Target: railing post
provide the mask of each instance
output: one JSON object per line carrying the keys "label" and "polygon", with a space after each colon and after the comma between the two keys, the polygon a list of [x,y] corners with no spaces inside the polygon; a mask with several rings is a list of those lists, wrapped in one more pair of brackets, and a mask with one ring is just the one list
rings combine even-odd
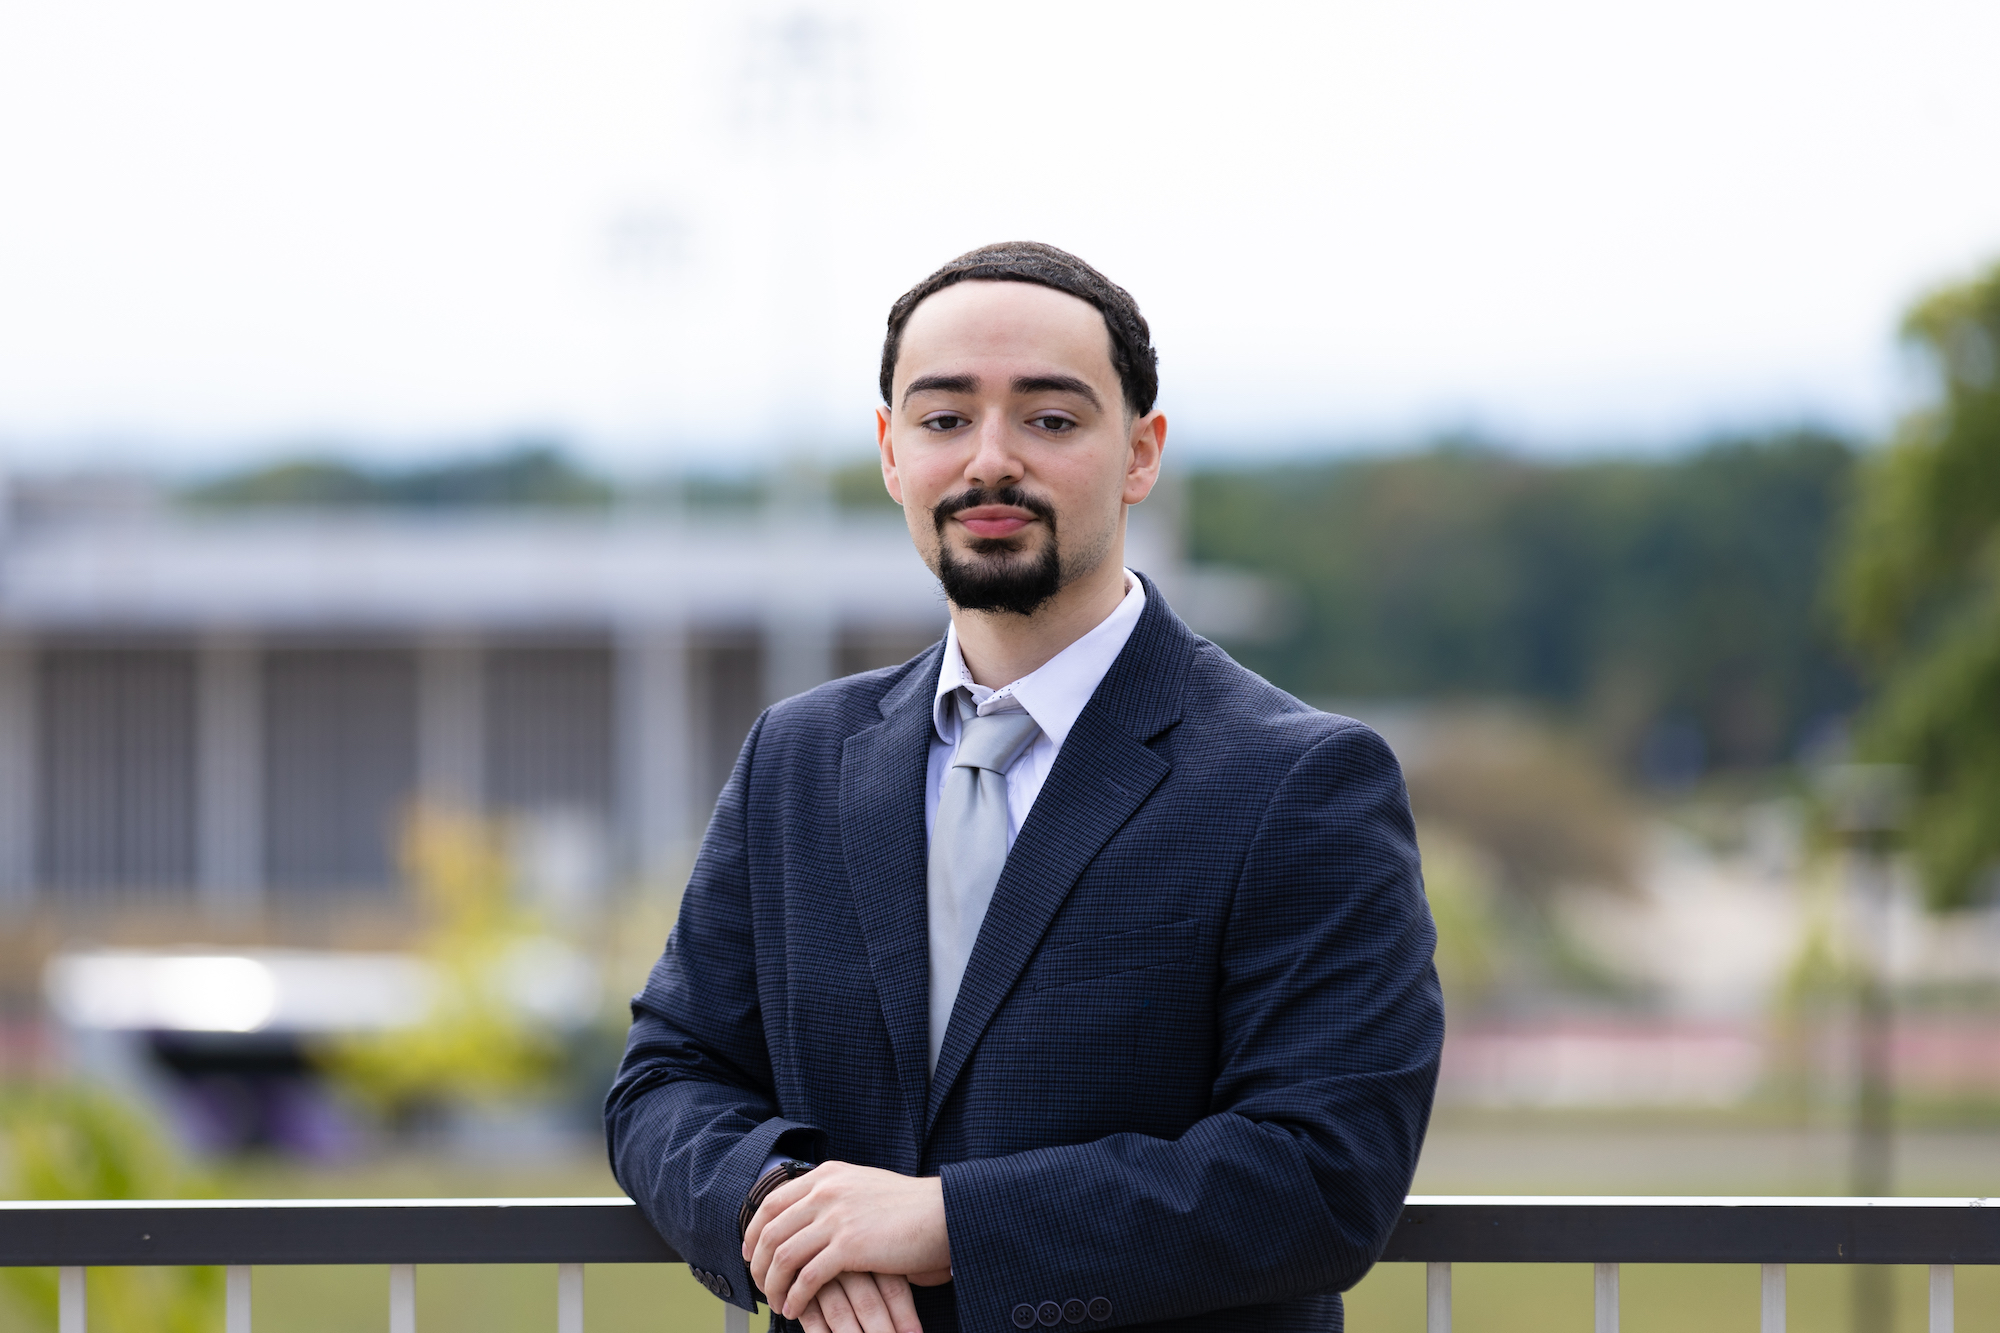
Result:
{"label": "railing post", "polygon": [[1761,1306],[1760,1333],[1786,1333],[1787,1265],[1767,1263],[1761,1266]]}
{"label": "railing post", "polygon": [[225,1333],[252,1333],[251,1270],[250,1266],[231,1266],[226,1269]]}
{"label": "railing post", "polygon": [[59,1333],[87,1333],[87,1304],[86,1271],[83,1267],[64,1267],[59,1270]]}
{"label": "railing post", "polygon": [[1953,1333],[1955,1316],[1955,1270],[1952,1264],[1934,1264],[1929,1267],[1929,1333]]}
{"label": "railing post", "polygon": [[1431,1261],[1426,1264],[1426,1333],[1451,1333],[1452,1323],[1452,1271],[1450,1262]]}
{"label": "railing post", "polygon": [[414,1265],[408,1264],[391,1265],[389,1279],[389,1333],[416,1333],[416,1285]]}
{"label": "railing post", "polygon": [[565,1263],[558,1266],[558,1333],[584,1333],[584,1266],[579,1263]]}
{"label": "railing post", "polygon": [[732,1304],[724,1302],[725,1319],[724,1324],[724,1333],[748,1333],[749,1321],[749,1312]]}
{"label": "railing post", "polygon": [[1620,1285],[1620,1266],[1616,1263],[1596,1263],[1594,1267],[1594,1333],[1619,1333]]}

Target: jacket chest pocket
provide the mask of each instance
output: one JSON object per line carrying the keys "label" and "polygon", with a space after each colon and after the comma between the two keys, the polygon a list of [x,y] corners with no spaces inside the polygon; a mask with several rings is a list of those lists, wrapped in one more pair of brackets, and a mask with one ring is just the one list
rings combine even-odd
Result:
{"label": "jacket chest pocket", "polygon": [[1032,990],[1041,991],[1193,960],[1199,937],[1199,921],[1189,919],[1095,938],[1047,949],[1038,955],[1029,973]]}

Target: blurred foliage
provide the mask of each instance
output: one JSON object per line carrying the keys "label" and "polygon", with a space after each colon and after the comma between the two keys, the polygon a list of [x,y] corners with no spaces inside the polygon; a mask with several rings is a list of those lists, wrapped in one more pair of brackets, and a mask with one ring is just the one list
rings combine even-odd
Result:
{"label": "blurred foliage", "polygon": [[609,505],[615,493],[608,483],[581,470],[551,443],[525,442],[494,454],[410,469],[378,469],[323,456],[294,459],[218,478],[185,491],[184,498],[196,504],[217,507],[299,506],[306,507],[364,506],[438,508],[479,506],[598,507]]}
{"label": "blurred foliage", "polygon": [[1444,708],[1428,713],[1420,730],[1402,746],[1412,810],[1420,821],[1458,837],[1491,860],[1497,887],[1519,897],[1538,899],[1563,887],[1624,888],[1630,884],[1639,834],[1640,818],[1623,787],[1589,748],[1515,710],[1488,708]]}
{"label": "blurred foliage", "polygon": [[1851,705],[1857,693],[1830,624],[1822,624],[1817,591],[1855,456],[1841,439],[1803,432],[1727,443],[1667,459],[1541,462],[1469,444],[1444,445],[1423,453],[1197,474],[1190,485],[1190,537],[1194,558],[1263,572],[1289,586],[1300,614],[1283,641],[1237,648],[1241,659],[1291,692],[1314,698],[1513,697],[1557,705],[1586,719],[1607,752],[1664,786],[1690,781],[1708,766],[1760,767],[1791,758],[1816,729]]}
{"label": "blurred foliage", "polygon": [[879,458],[872,456],[866,460],[841,467],[831,474],[830,482],[835,503],[843,508],[858,509],[895,509],[899,508],[886,489]]}
{"label": "blurred foliage", "polygon": [[1437,934],[1434,962],[1446,997],[1447,1014],[1455,1018],[1478,1010],[1496,978],[1498,944],[1494,909],[1494,872],[1489,858],[1450,831],[1426,824],[1418,827],[1425,889]]}
{"label": "blurred foliage", "polygon": [[1889,448],[1866,463],[1836,585],[1847,633],[1881,686],[1857,736],[1862,758],[1908,765],[1915,787],[1908,832],[1932,902],[1939,906],[1961,905],[1972,899],[2000,856],[2000,265],[1980,279],[1938,291],[1918,304],[1906,319],[1905,336],[1941,373],[1936,403],[1907,418]]}
{"label": "blurred foliage", "polygon": [[332,1038],[316,1055],[337,1086],[373,1110],[402,1121],[454,1104],[494,1100],[545,1088],[563,1059],[562,1041],[545,1027],[533,1023],[505,989],[510,966],[524,943],[538,937],[533,923],[514,902],[503,833],[494,823],[461,812],[419,806],[408,819],[401,849],[404,871],[429,925],[415,951],[434,968],[438,984],[428,1012],[416,1026]]}
{"label": "blurred foliage", "polygon": [[[133,1108],[101,1088],[53,1085],[16,1085],[0,1098],[0,1197],[26,1200],[207,1198],[213,1190],[188,1172],[170,1142]],[[218,1268],[97,1268],[90,1271],[88,1294],[91,1327],[101,1333],[139,1332],[204,1333],[220,1324],[222,1273]],[[54,1328],[58,1298],[56,1273],[49,1269],[0,1268],[0,1287],[14,1311]]]}

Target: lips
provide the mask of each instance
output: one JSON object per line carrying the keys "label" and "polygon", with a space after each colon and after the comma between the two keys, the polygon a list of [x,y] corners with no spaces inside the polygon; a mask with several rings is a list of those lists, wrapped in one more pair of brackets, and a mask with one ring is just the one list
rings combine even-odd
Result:
{"label": "lips", "polygon": [[1010,537],[1034,521],[1034,516],[1026,511],[1011,506],[987,505],[963,510],[953,516],[972,535],[982,538]]}

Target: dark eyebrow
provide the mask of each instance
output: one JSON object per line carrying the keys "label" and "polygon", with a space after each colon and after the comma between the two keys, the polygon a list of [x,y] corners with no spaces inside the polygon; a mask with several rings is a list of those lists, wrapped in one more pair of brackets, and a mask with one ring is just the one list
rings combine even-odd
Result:
{"label": "dark eyebrow", "polygon": [[978,382],[975,376],[962,374],[922,376],[912,381],[906,388],[904,403],[919,392],[972,393],[977,391]]}
{"label": "dark eyebrow", "polygon": [[1068,393],[1082,397],[1095,408],[1102,411],[1102,404],[1094,391],[1084,380],[1064,375],[1017,377],[1012,383],[1012,391],[1018,395],[1053,392]]}

